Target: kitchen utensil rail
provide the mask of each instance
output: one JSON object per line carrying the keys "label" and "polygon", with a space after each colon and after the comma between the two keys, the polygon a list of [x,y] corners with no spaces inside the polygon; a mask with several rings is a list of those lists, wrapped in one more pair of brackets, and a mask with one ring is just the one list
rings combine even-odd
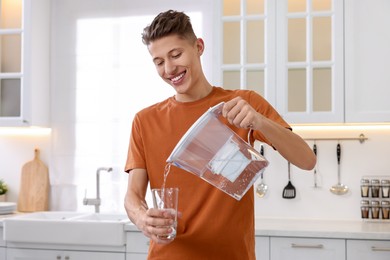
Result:
{"label": "kitchen utensil rail", "polygon": [[360,143],[364,143],[368,139],[363,133],[358,136],[360,137],[353,138],[355,137],[347,138],[349,137],[333,138],[303,138],[304,140],[311,141],[333,141],[350,140],[354,141],[356,140],[360,142]]}

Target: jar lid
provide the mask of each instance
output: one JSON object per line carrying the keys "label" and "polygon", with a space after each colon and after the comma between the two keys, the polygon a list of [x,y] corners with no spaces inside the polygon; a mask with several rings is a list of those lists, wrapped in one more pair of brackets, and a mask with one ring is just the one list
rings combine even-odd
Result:
{"label": "jar lid", "polygon": [[382,201],[381,202],[382,207],[383,206],[388,206],[386,207],[390,206],[390,201],[384,200]]}
{"label": "jar lid", "polygon": [[369,201],[367,200],[362,200],[361,203],[362,206],[368,206],[369,205]]}
{"label": "jar lid", "polygon": [[361,184],[369,184],[369,179],[361,179]]}
{"label": "jar lid", "polygon": [[384,180],[381,180],[381,184],[390,184],[390,180],[386,179],[382,179]]}
{"label": "jar lid", "polygon": [[372,200],[371,203],[372,206],[379,206],[380,204],[381,203],[377,200]]}
{"label": "jar lid", "polygon": [[372,184],[376,185],[380,183],[379,179],[373,179],[371,180],[371,184]]}

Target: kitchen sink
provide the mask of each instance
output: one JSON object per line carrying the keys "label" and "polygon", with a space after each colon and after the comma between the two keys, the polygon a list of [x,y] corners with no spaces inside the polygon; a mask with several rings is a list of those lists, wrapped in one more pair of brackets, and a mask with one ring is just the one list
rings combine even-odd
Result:
{"label": "kitchen sink", "polygon": [[131,222],[125,214],[82,213],[74,212],[54,212],[40,212],[24,214],[14,217],[5,219],[3,223],[4,231],[4,240],[11,242],[36,243],[64,244],[83,245],[125,246],[125,238],[124,225]]}
{"label": "kitchen sink", "polygon": [[127,215],[123,214],[111,214],[99,213],[95,213],[93,214],[83,215],[75,217],[73,220],[77,221],[96,222],[114,222],[125,223],[129,223],[129,219],[128,219]]}

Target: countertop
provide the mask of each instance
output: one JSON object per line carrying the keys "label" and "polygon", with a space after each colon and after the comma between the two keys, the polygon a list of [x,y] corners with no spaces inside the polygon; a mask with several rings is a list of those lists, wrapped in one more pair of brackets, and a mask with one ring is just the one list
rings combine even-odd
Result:
{"label": "countertop", "polygon": [[[390,240],[390,222],[380,222],[357,220],[321,220],[287,219],[270,219],[256,218],[255,223],[255,236],[296,237],[328,238],[339,239],[349,239]],[[138,229],[132,224],[125,225],[125,231],[138,231]]]}
{"label": "countertop", "polygon": [[[255,236],[296,237],[328,238],[339,239],[349,239],[390,240],[390,221],[375,221],[369,220],[365,221],[361,220],[324,220],[302,219],[281,219],[255,218]],[[131,224],[126,224],[124,230],[131,232],[139,231],[135,225]],[[13,213],[15,214],[0,215],[0,227],[3,227],[3,219],[15,216],[21,213]]]}
{"label": "countertop", "polygon": [[269,236],[292,237],[309,237],[328,238],[351,239],[390,240],[390,222],[381,222],[357,220],[313,220],[291,219],[263,219],[257,218],[255,223],[256,227],[255,234],[258,236]]}

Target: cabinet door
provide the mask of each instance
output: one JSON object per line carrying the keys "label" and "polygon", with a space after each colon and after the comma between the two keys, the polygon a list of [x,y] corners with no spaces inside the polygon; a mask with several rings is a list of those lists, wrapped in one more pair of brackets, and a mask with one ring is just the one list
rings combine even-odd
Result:
{"label": "cabinet door", "polygon": [[271,260],[299,259],[302,260],[330,260],[328,259],[337,260],[345,260],[345,240],[339,239],[329,239],[307,238],[289,238],[271,237],[270,242],[270,250]]}
{"label": "cabinet door", "polygon": [[50,28],[50,0],[39,0],[35,1],[19,0],[0,0],[0,44],[0,126],[29,126],[33,125],[44,126],[48,126],[49,116],[49,64],[50,50],[49,46]]}
{"label": "cabinet door", "polygon": [[129,253],[143,254],[147,254],[149,249],[149,243],[150,243],[149,239],[140,232],[136,231],[138,232],[127,232],[126,235],[126,252]]}
{"label": "cabinet door", "polygon": [[369,259],[382,260],[386,260],[390,259],[390,241],[386,241],[364,240],[347,240],[347,260],[365,260]]}
{"label": "cabinet door", "polygon": [[61,256],[61,251],[51,250],[45,250],[25,249],[11,248],[7,248],[7,260],[58,260],[62,259]]}
{"label": "cabinet door", "polygon": [[359,0],[345,0],[345,68],[346,122],[390,122],[390,104],[389,100],[390,94],[390,74],[387,69],[390,68],[390,18],[389,14],[390,10],[390,1],[386,0],[375,0],[371,1]]}
{"label": "cabinet door", "polygon": [[277,0],[276,34],[277,58],[276,85],[277,109],[289,123],[309,123],[344,122],[344,112],[343,103],[344,99],[343,36],[343,0],[337,1],[325,0],[319,1],[303,0],[299,1],[283,0]]}
{"label": "cabinet door", "polygon": [[6,260],[7,259],[6,256],[6,248],[2,247],[0,247],[0,260]]}
{"label": "cabinet door", "polygon": [[7,248],[7,260],[84,260],[88,259],[99,260],[108,260],[106,259],[115,260],[125,260],[125,253],[119,253],[97,252],[92,252],[70,251],[48,250],[23,249],[13,248]]}
{"label": "cabinet door", "polygon": [[270,254],[270,246],[269,248],[270,242],[270,238],[268,237],[264,237],[256,236],[255,239],[255,247],[256,259],[259,260],[269,260]]}
{"label": "cabinet door", "polygon": [[119,253],[99,252],[83,252],[67,251],[62,252],[62,256],[61,260],[84,260],[88,259],[99,260],[125,260],[125,253]]}
{"label": "cabinet door", "polygon": [[129,260],[146,260],[148,255],[149,254],[135,253],[127,253],[126,255],[126,259]]}

